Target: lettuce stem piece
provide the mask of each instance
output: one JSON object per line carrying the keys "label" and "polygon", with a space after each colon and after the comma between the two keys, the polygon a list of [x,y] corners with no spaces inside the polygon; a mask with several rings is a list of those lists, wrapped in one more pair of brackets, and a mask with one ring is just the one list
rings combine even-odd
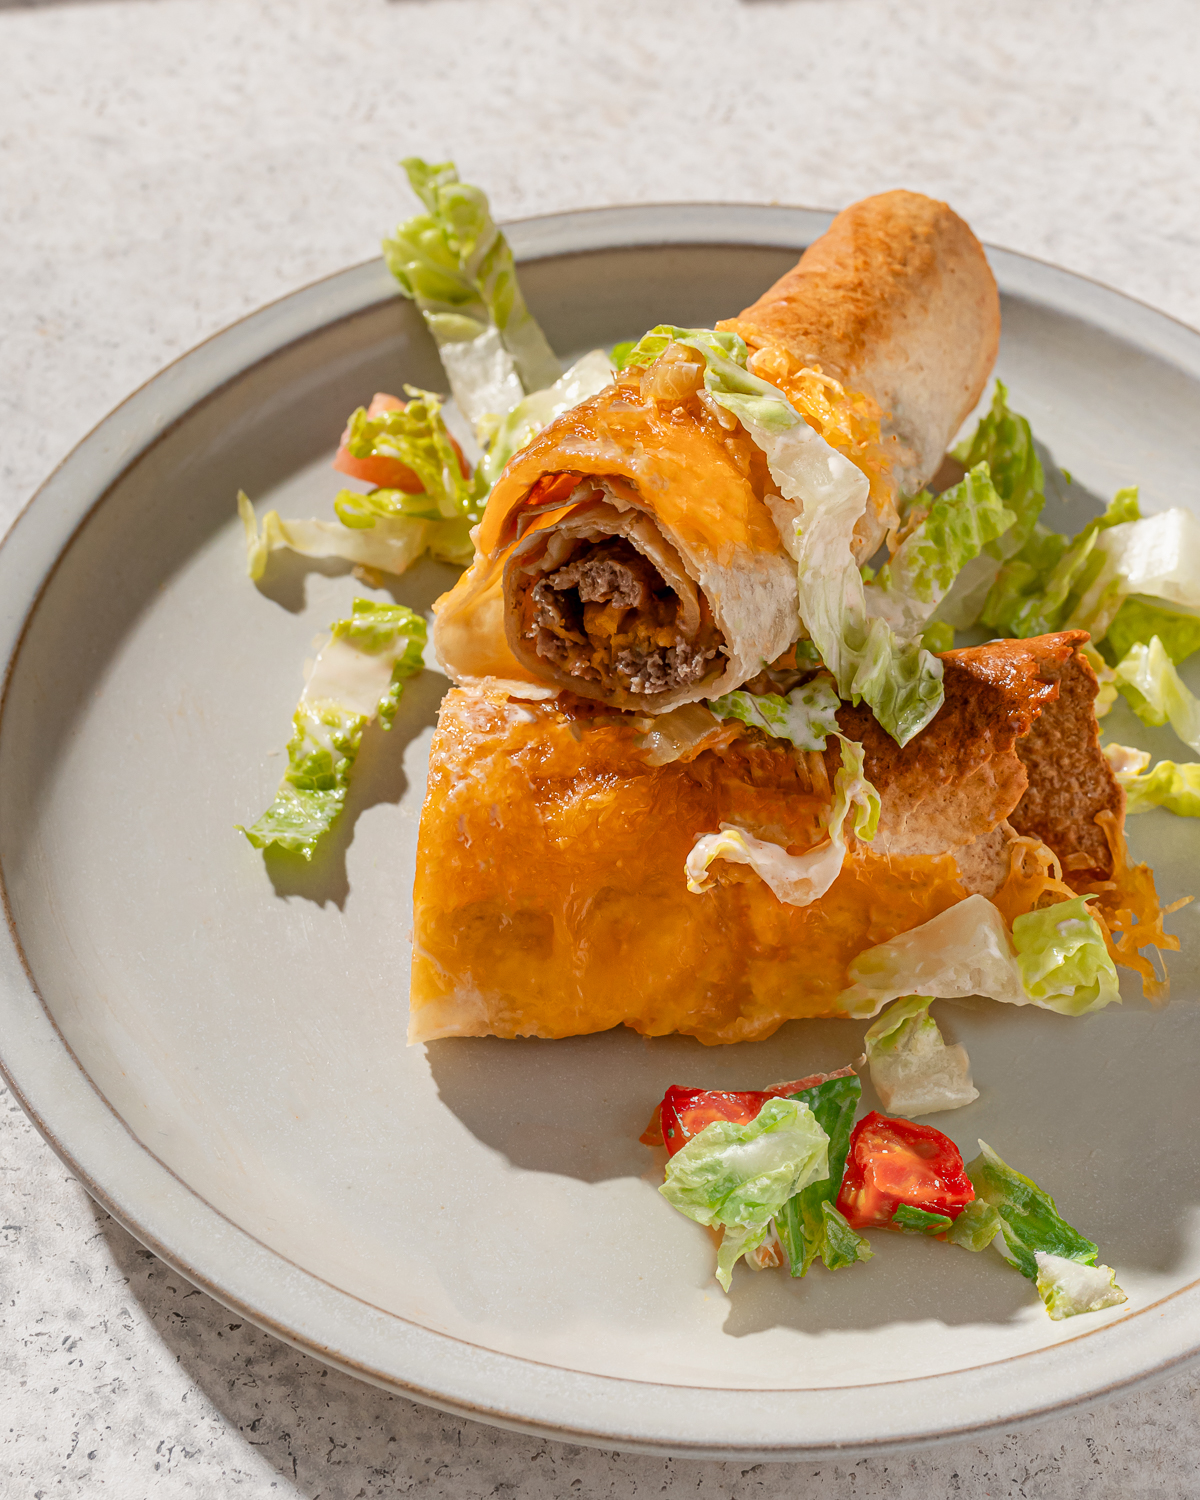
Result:
{"label": "lettuce stem piece", "polygon": [[947,1046],[935,1021],[929,1013],[932,997],[913,995],[894,1002],[865,1033],[865,1048],[871,1079],[886,1112],[908,1118],[965,1106],[980,1096],[973,1085],[968,1056],[962,1045]]}
{"label": "lettuce stem piece", "polygon": [[480,189],[460,182],[453,162],[430,164],[414,156],[402,162],[412,188],[427,210],[404,223],[383,244],[384,256],[404,295],[415,301],[437,343],[455,400],[472,425],[489,415],[502,418],[527,394],[552,385],[561,376],[561,366],[522,298],[511,249],[492,218],[487,199]]}
{"label": "lettuce stem piece", "polygon": [[294,717],[294,733],[288,745],[288,766],[271,806],[249,827],[238,826],[255,848],[265,849],[273,845],[311,859],[316,846],[344,806],[351,773],[366,725],[377,716],[385,729],[391,727],[406,680],[421,670],[427,626],[407,607],[357,599],[351,616],[334,623],[330,640],[317,657]]}

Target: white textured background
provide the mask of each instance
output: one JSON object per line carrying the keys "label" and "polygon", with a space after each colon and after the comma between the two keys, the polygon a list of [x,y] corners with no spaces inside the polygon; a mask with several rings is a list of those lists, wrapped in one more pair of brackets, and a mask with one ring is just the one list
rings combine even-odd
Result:
{"label": "white textured background", "polygon": [[[173,357],[262,302],[376,252],[380,233],[411,209],[394,159],[409,153],[456,158],[465,177],[489,188],[498,217],[628,201],[724,199],[837,207],[875,190],[902,185],[949,199],[984,238],[1088,273],[1200,327],[1200,7],[1184,0],[573,0],[0,0],[0,533],[51,467],[114,404]],[[757,1467],[620,1456],[509,1435],[434,1413],[332,1373],[232,1317],[143,1251],[88,1200],[4,1094],[0,1133],[0,1494],[7,1496],[301,1497],[692,1496],[707,1500],[765,1497],[1171,1497],[1200,1495],[1200,1379],[1189,1375],[1030,1431],[888,1459]]]}

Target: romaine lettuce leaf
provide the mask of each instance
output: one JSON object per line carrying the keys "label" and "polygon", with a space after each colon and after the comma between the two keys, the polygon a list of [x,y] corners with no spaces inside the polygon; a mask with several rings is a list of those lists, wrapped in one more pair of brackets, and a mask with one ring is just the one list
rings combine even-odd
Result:
{"label": "romaine lettuce leaf", "polygon": [[1037,1268],[1036,1287],[1051,1318],[1057,1321],[1067,1317],[1103,1309],[1125,1303],[1128,1297],[1116,1283],[1113,1269],[1105,1265],[1084,1265],[1075,1260],[1037,1250],[1035,1258]]}
{"label": "romaine lettuce leaf", "polygon": [[772,736],[789,740],[803,751],[824,751],[827,735],[838,733],[836,714],[841,702],[829,677],[818,675],[784,695],[777,694],[757,695],[739,690],[707,702],[710,710],[721,718],[732,718],[763,730]]}
{"label": "romaine lettuce leaf", "polygon": [[941,662],[921,645],[919,637],[898,637],[884,618],[871,614],[852,546],[854,526],[865,511],[870,487],[865,475],[814,431],[777,388],[746,370],[746,345],[735,333],[661,325],[648,333],[630,353],[627,364],[649,365],[674,341],[696,350],[705,357],[706,396],[738,419],[765,457],[782,497],[767,499],[782,541],[797,565],[799,616],[844,699],[867,702],[884,729],[903,746],[928,723],[943,702]]}
{"label": "romaine lettuce leaf", "polygon": [[1151,639],[1157,635],[1170,659],[1178,665],[1200,647],[1200,613],[1192,613],[1177,607],[1170,607],[1147,597],[1136,595],[1125,599],[1109,627],[1103,643],[1104,654],[1110,665],[1114,665],[1136,644],[1148,645]]}
{"label": "romaine lettuce leaf", "polygon": [[421,493],[379,488],[367,494],[342,489],[335,503],[335,511],[342,523],[349,528],[370,529],[381,518],[411,517],[427,520],[448,520],[466,516],[473,522],[479,519],[477,484],[465,475],[441,413],[442,404],[435,394],[406,385],[404,389],[409,399],[404,408],[384,411],[372,418],[362,406],[353,413],[348,424],[347,449],[356,460],[380,456],[396,459],[406,465],[421,483]]}
{"label": "romaine lettuce leaf", "polygon": [[806,1104],[795,1099],[770,1099],[754,1120],[744,1124],[715,1120],[687,1142],[667,1163],[666,1180],[659,1190],[671,1205],[702,1226],[722,1225],[731,1236],[727,1254],[719,1259],[717,1276],[727,1292],[735,1260],[764,1241],[772,1220],[792,1196],[811,1182],[828,1175],[829,1139]]}
{"label": "romaine lettuce leaf", "polygon": [[1118,978],[1101,929],[1087,905],[1088,897],[1080,896],[1018,916],[1012,923],[1012,938],[1023,986],[1033,1003],[1068,1015],[1081,1015],[1120,1000]]}
{"label": "romaine lettuce leaf", "polygon": [[848,1074],[828,1079],[794,1096],[807,1104],[829,1140],[827,1176],[810,1183],[785,1203],[775,1220],[778,1235],[788,1257],[792,1276],[804,1277],[818,1254],[831,1271],[872,1257],[867,1241],[853,1230],[835,1206],[842,1179],[855,1115],[862,1089],[856,1074]]}
{"label": "romaine lettuce leaf", "polygon": [[1118,491],[1102,516],[1094,518],[1070,539],[1037,525],[1020,551],[1001,567],[980,615],[981,622],[1009,637],[1028,638],[1060,629],[1102,567],[1101,534],[1116,526],[1134,521],[1139,516],[1137,487]]}
{"label": "romaine lettuce leaf", "polygon": [[1093,563],[1083,588],[1066,621],[1067,627],[1089,629],[1095,643],[1101,640],[1127,598],[1132,595],[1146,596],[1189,609],[1200,609],[1200,521],[1188,511],[1175,508],[1141,519],[1126,519],[1105,529],[1096,541]]}
{"label": "romaine lettuce leaf", "polygon": [[1004,1238],[1002,1254],[1030,1280],[1037,1280],[1036,1253],[1040,1251],[1088,1265],[1095,1265],[1099,1247],[1072,1227],[1059,1215],[1053,1198],[1029,1178],[1009,1166],[984,1141],[979,1140],[980,1155],[965,1166],[979,1199],[993,1206],[999,1214]]}
{"label": "romaine lettuce leaf", "polygon": [[602,350],[594,350],[580,358],[552,386],[528,394],[508,412],[488,439],[486,453],[479,470],[483,482],[489,492],[511,458],[556,417],[605,388],[612,381],[613,367],[611,360]]}
{"label": "romaine lettuce leaf", "polygon": [[866,589],[868,611],[886,617],[897,631],[912,633],[923,627],[951,587],[964,565],[978,556],[985,546],[1013,527],[1017,514],[1002,503],[984,463],[979,463],[958,484],[930,499],[926,517],[911,531]]}
{"label": "romaine lettuce leaf", "polygon": [[403,162],[410,184],[428,211],[403,223],[383,245],[385,259],[404,295],[416,301],[436,342],[458,407],[473,424],[488,416],[503,417],[528,393],[552,385],[562,373],[559,363],[527,308],[518,283],[511,249],[492,219],[486,196],[477,188],[461,183],[453,163],[429,164],[414,156]]}
{"label": "romaine lettuce leaf", "polygon": [[847,848],[843,830],[847,815],[854,809],[853,829],[855,836],[869,843],[877,829],[880,810],[879,794],[864,775],[862,746],[839,735],[841,763],[836,774],[828,827],[828,839],[802,855],[791,855],[780,845],[762,840],[730,824],[722,824],[720,832],[699,837],[686,859],[685,870],[688,891],[698,895],[711,888],[712,880],[706,872],[716,859],[750,865],[781,902],[802,907],[824,896],[840,872]]}
{"label": "romaine lettuce leaf", "polygon": [[978,1090],[973,1086],[968,1055],[961,1045],[947,1046],[929,1011],[931,997],[914,995],[901,999],[890,1006],[866,1032],[865,1049],[872,1082],[886,1112],[908,1118],[961,1107],[978,1098]]}
{"label": "romaine lettuce leaf", "polygon": [[992,483],[1005,507],[1015,515],[1015,521],[1006,531],[987,542],[987,549],[994,556],[1002,559],[1018,553],[1032,534],[1045,501],[1045,480],[1043,467],[1037,455],[1028,421],[1008,409],[1006,387],[997,379],[991,409],[979,422],[971,439],[953,449],[953,455],[968,471],[981,463],[987,463]]}
{"label": "romaine lettuce leaf", "polygon": [[238,491],[238,505],[246,536],[248,576],[254,581],[262,577],[270,552],[284,548],[315,558],[340,558],[364,567],[399,574],[426,552],[444,561],[461,564],[469,563],[474,551],[469,535],[470,523],[467,519],[434,522],[408,518],[379,519],[373,529],[349,529],[339,521],[305,520],[283,520],[274,509],[264,515],[260,528],[252,505],[245,493]]}
{"label": "romaine lettuce leaf", "polygon": [[1001,1226],[999,1213],[993,1205],[977,1197],[959,1214],[946,1234],[947,1241],[974,1252],[979,1252],[987,1248],[993,1241]]}
{"label": "romaine lettuce leaf", "polygon": [[255,848],[279,847],[310,859],[320,837],[327,831],[344,805],[351,773],[367,723],[377,715],[385,729],[391,726],[406,680],[421,670],[427,625],[407,607],[357,599],[351,616],[334,623],[331,638],[317,658],[295,713],[293,735],[288,745],[288,767],[271,806],[248,828],[238,825]]}
{"label": "romaine lettuce leaf", "polygon": [[954,999],[978,994],[1016,1005],[1030,1004],[1075,1016],[1120,1000],[1115,973],[1096,920],[1087,911],[1084,898],[1075,898],[1018,918],[1011,936],[998,909],[984,896],[975,893],[919,927],[861,953],[847,968],[852,984],[838,996],[838,1009],[852,1016],[873,1016],[889,1001],[912,994]]}
{"label": "romaine lettuce leaf", "polygon": [[1154,635],[1148,645],[1134,644],[1113,670],[1121,691],[1144,723],[1155,726],[1169,722],[1180,739],[1194,751],[1200,753],[1200,702],[1183,683],[1160,639]]}
{"label": "romaine lettuce leaf", "polygon": [[1126,812],[1133,814],[1161,807],[1179,816],[1200,817],[1200,763],[1178,763],[1160,760],[1150,771],[1146,771],[1151,756],[1146,752],[1115,744],[1104,746],[1104,752],[1126,794]]}

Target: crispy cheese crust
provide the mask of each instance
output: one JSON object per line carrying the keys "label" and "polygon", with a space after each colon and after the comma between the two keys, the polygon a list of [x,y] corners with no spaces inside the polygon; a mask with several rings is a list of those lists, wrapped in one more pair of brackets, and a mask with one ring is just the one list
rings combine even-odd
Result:
{"label": "crispy cheese crust", "polygon": [[[649,1036],[681,1031],[709,1044],[763,1038],[789,1019],[834,1015],[849,963],[865,949],[926,922],[982,884],[974,866],[1004,852],[1003,820],[1018,821],[1042,761],[1023,762],[1018,749],[1071,676],[1078,631],[1031,641],[1007,642],[946,654],[946,704],[932,724],[901,751],[864,709],[842,709],[842,729],[864,743],[866,773],[880,791],[884,813],[874,846],[852,840],[843,870],[826,895],[805,908],[783,904],[750,868],[717,862],[715,887],[699,895],[687,892],[683,865],[695,840],[726,822],[799,853],[821,842],[838,749],[801,757],[786,743],[733,725],[691,759],[649,766],[635,718],[571,702],[521,705],[500,692],[449,692],[434,736],[418,852],[410,1041],[469,1035],[562,1037],[627,1025]],[[1054,805],[1053,787],[1036,804]]]}

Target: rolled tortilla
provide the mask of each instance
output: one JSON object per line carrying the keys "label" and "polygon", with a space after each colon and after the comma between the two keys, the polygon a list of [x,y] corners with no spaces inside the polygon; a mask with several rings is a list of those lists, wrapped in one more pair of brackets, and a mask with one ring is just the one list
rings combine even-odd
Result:
{"label": "rolled tortilla", "polygon": [[[740,333],[752,351],[749,368],[785,391],[812,422],[812,369],[835,378],[851,396],[849,406],[864,431],[877,422],[882,453],[861,463],[872,482],[873,507],[859,538],[868,553],[882,541],[888,521],[886,487],[906,496],[918,493],[936,473],[949,443],[981,397],[997,353],[1000,328],[999,294],[983,248],[966,223],[943,202],[899,189],[863,200],[842,211],[794,268],[737,317],[717,326]],[[825,430],[830,442],[849,451],[833,430]]]}
{"label": "rolled tortilla", "polygon": [[[566,689],[611,706],[660,713],[737,688],[785,651],[801,634],[795,570],[771,515],[781,499],[761,449],[704,388],[702,356],[673,343],[653,366],[623,372],[610,387],[555,420],[513,459],[495,487],[476,535],[476,558],[457,586],[435,605],[434,649],[447,674],[462,686],[493,679],[516,697],[543,698]],[[897,519],[896,494],[921,487],[980,391],[995,356],[998,297],[984,254],[967,227],[943,205],[913,194],[892,192],[843,212],[789,275],[731,324],[752,348],[752,368],[781,389],[824,441],[832,471],[846,457],[867,477],[871,496],[855,532],[857,557],[868,556]]]}

